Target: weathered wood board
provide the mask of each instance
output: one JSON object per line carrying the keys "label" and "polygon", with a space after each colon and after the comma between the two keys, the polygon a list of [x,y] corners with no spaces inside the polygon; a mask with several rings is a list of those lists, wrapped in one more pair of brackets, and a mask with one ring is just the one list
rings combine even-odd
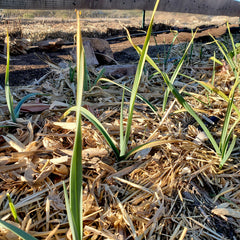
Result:
{"label": "weathered wood board", "polygon": [[[152,10],[155,4],[155,0],[19,0],[0,0],[0,9],[44,9],[48,10],[53,9],[115,9],[123,9],[127,10],[132,9]],[[217,15],[236,16],[240,16],[240,0],[161,0],[159,6],[158,10],[162,11],[173,12],[195,13],[209,15]]]}

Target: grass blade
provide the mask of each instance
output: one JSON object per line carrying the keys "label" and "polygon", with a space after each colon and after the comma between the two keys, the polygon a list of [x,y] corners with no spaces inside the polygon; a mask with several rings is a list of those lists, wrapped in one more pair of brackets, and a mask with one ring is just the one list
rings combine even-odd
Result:
{"label": "grass blade", "polygon": [[71,83],[74,82],[74,78],[76,70],[76,67],[73,67],[69,66],[69,78]]}
{"label": "grass blade", "polygon": [[223,166],[230,156],[234,148],[236,142],[237,136],[235,135],[233,135],[233,138],[231,144],[228,149],[226,153],[224,155],[220,162],[219,167],[221,170]]}
{"label": "grass blade", "polygon": [[124,103],[125,91],[125,87],[124,85],[122,96],[121,109],[120,111],[120,152],[124,150],[122,149],[121,148],[123,146],[124,142],[124,132],[123,117],[123,113]]}
{"label": "grass blade", "polygon": [[13,104],[13,98],[11,94],[9,83],[9,74],[10,58],[10,50],[9,35],[7,30],[7,62],[6,66],[5,81],[5,93],[7,104],[11,117],[12,121],[15,122],[16,122],[16,117],[14,113]]}
{"label": "grass blade", "polygon": [[9,205],[10,209],[15,221],[18,223],[19,223],[17,213],[15,207],[9,194],[8,192],[7,195],[6,193],[9,203]]}
{"label": "grass blade", "polygon": [[[232,59],[228,54],[228,51],[225,45],[221,42],[220,42],[214,38],[214,36],[210,34],[210,35],[218,47],[220,51],[223,55],[225,59],[228,63],[234,73],[235,75],[236,73],[236,66]],[[236,78],[236,75],[235,76]]]}
{"label": "grass blade", "polygon": [[102,77],[105,71],[105,68],[102,68],[94,82],[94,84],[95,86]]}
{"label": "grass blade", "polygon": [[145,149],[159,146],[165,144],[172,143],[176,143],[189,142],[186,140],[187,141],[180,140],[176,140],[177,139],[173,140],[159,140],[143,144],[136,147],[129,151],[124,155],[123,159],[127,159],[134,154],[140,151]]}
{"label": "grass blade", "polygon": [[114,152],[117,157],[118,159],[119,157],[119,151],[115,145],[113,140],[112,140],[110,136],[104,127],[96,117],[90,112],[86,109],[82,107],[81,106],[81,111],[82,115],[88,119],[88,120],[92,122],[95,127],[102,133],[105,139],[108,143]]}
{"label": "grass blade", "polygon": [[[209,58],[209,60],[212,60],[214,64],[215,64],[216,63],[220,65],[221,66],[224,64],[215,57],[215,53],[214,51],[214,56]],[[214,67],[215,65],[213,67],[214,70]]]}
{"label": "grass blade", "polygon": [[[193,78],[186,76],[188,75],[181,74],[180,75],[190,79],[196,82],[207,90],[210,91],[212,91],[219,95],[221,97],[227,102],[231,101],[230,100],[229,97],[222,92],[222,91],[215,87],[210,83],[202,82],[204,81],[199,81]],[[230,95],[232,95],[232,93],[238,85],[240,83],[239,79],[237,84],[236,81],[230,92]],[[240,112],[236,105],[234,104],[232,105],[234,110],[235,110],[239,117],[240,117]]]}
{"label": "grass blade", "polygon": [[85,60],[84,51],[81,33],[79,12],[77,10],[77,26],[78,24],[77,31],[77,87],[76,110],[76,129],[72,160],[70,170],[70,188],[69,192],[70,198],[70,214],[72,218],[72,235],[74,240],[81,240],[83,236],[82,208],[82,183],[83,179],[82,174],[82,142],[81,119],[81,113],[82,97],[85,80]]}
{"label": "grass blade", "polygon": [[227,132],[229,127],[229,123],[231,118],[231,114],[233,101],[233,97],[228,104],[227,110],[226,112],[224,121],[222,131],[219,145],[220,149],[222,152],[222,153],[226,152],[224,150],[225,147],[226,149],[227,141],[226,143],[227,137]]}
{"label": "grass blade", "polygon": [[122,151],[120,152],[120,156],[121,156],[125,155],[127,148],[128,141],[130,136],[131,130],[132,119],[133,115],[134,105],[137,93],[138,88],[141,78],[142,73],[144,66],[147,54],[152,28],[154,16],[158,6],[159,2],[159,0],[157,0],[153,11],[152,16],[147,33],[140,58],[135,76],[132,92],[130,100],[130,102],[128,114],[128,118],[124,142],[123,146],[121,147]]}
{"label": "grass blade", "polygon": [[227,148],[230,141],[230,139],[234,130],[234,129],[239,122],[240,120],[240,116],[234,123],[231,127],[226,137],[225,144],[225,145],[222,151],[222,158],[224,158],[224,154],[227,152]]}
{"label": "grass blade", "polygon": [[[222,91],[208,83],[202,82],[201,84],[205,86],[209,89],[216,93],[217,94],[221,97],[227,102],[229,103],[230,100],[228,96],[225,95]],[[232,105],[234,110],[235,110],[239,117],[240,117],[240,112],[236,105],[234,104]]]}
{"label": "grass blade", "polygon": [[[174,72],[171,78],[171,82],[173,83],[175,81],[176,77],[179,73],[179,72],[184,60],[187,53],[187,51],[191,45],[192,42],[195,36],[196,32],[195,32],[191,41],[187,47],[183,56],[179,62],[177,67]],[[141,48],[134,44],[131,38],[129,31],[126,28],[128,39],[131,44],[140,55],[141,55],[143,50]],[[148,62],[158,73],[162,74],[162,72],[153,60],[147,55],[146,57],[146,61],[148,61]],[[165,92],[165,96],[166,96],[164,101],[166,106],[166,102],[169,94],[169,89],[167,89],[168,93]],[[163,109],[165,109],[164,106],[163,104]]]}
{"label": "grass blade", "polygon": [[9,230],[14,233],[18,236],[25,240],[36,240],[38,239],[34,237],[27,233],[15,226],[9,223],[5,222],[1,220],[0,221],[0,226]]}
{"label": "grass blade", "polygon": [[[215,78],[216,72],[216,67],[215,69],[216,65],[216,63],[213,59],[213,68],[212,77],[211,84],[214,85]],[[214,51],[214,56],[212,57],[216,60],[217,60],[215,56],[216,55]],[[221,61],[220,63],[221,67],[223,64]]]}
{"label": "grass blade", "polygon": [[65,202],[67,213],[69,225],[71,229],[72,233],[72,235],[76,235],[74,234],[77,233],[77,229],[75,229],[76,225],[74,222],[72,215],[71,210],[70,204],[68,196],[65,182],[63,182],[63,186],[64,192]]}
{"label": "grass blade", "polygon": [[205,133],[209,139],[215,150],[218,155],[222,155],[221,154],[220,150],[215,140],[210,132],[203,122],[198,116],[195,112],[191,107],[181,95],[174,87],[169,80],[168,75],[165,73],[161,72],[161,74],[165,82],[169,88],[170,90],[177,99],[178,101],[189,113],[198,123],[202,128]]}
{"label": "grass blade", "polygon": [[[88,91],[90,86],[90,82],[89,73],[87,67],[85,55],[84,53],[84,78],[83,89],[84,91]],[[84,52],[84,49],[83,50]]]}
{"label": "grass blade", "polygon": [[[107,142],[114,152],[118,160],[120,155],[119,151],[115,145],[114,141],[112,139],[105,128],[104,127],[101,123],[91,112],[86,109],[82,107],[81,108],[81,114],[89,120],[102,134]],[[77,107],[75,106],[73,106],[66,111],[61,118],[61,119],[66,117],[71,111],[76,111]]]}
{"label": "grass blade", "polygon": [[[195,112],[191,107],[181,95],[174,87],[170,81],[168,75],[160,70],[153,60],[148,56],[147,55],[146,59],[152,66],[163,78],[169,89],[177,99],[178,101],[189,113],[198,123],[202,128],[208,137],[213,146],[215,150],[218,155],[222,155],[221,154],[220,150],[215,140],[203,122],[198,116]],[[133,45],[136,50],[137,50],[140,54],[142,50],[138,47],[135,45]],[[132,43],[131,39],[128,34],[129,41]]]}
{"label": "grass blade", "polygon": [[172,32],[174,35],[173,39],[170,46],[168,51],[167,54],[167,55],[164,60],[164,65],[166,68],[168,60],[173,46],[175,41],[176,40],[178,36],[178,32],[176,31],[172,31]]}
{"label": "grass blade", "polygon": [[231,33],[229,24],[227,21],[227,27],[229,35],[231,41],[233,54],[234,62],[236,62],[237,54],[237,53],[234,41],[233,37]]}
{"label": "grass blade", "polygon": [[[160,117],[157,111],[157,108],[153,105],[146,99],[144,97],[137,93],[136,97],[137,95],[137,99],[138,98],[148,105],[151,110],[160,118]],[[101,78],[100,80],[99,78],[99,81],[103,81],[111,83],[116,85],[126,90],[131,93],[132,91],[131,89],[125,86],[111,80],[105,78]]]}
{"label": "grass blade", "polygon": [[[193,35],[193,36],[186,49],[185,50],[185,51],[182,57],[173,73],[170,80],[170,83],[173,84],[183,64],[185,58],[187,54],[190,47],[191,46],[192,46],[193,41],[196,34],[196,31]],[[166,108],[166,106],[170,90],[171,89],[167,88],[164,95],[162,111],[165,112]]]}
{"label": "grass blade", "polygon": [[14,110],[15,117],[18,118],[19,116],[20,111],[21,107],[25,101],[26,101],[30,98],[37,95],[45,95],[47,94],[36,93],[32,93],[30,94],[29,94],[23,97],[18,103]]}
{"label": "grass blade", "polygon": [[[215,140],[208,129],[203,122],[198,116],[195,112],[191,107],[181,95],[174,87],[170,81],[168,75],[160,70],[158,67],[151,58],[147,56],[146,60],[151,64],[153,68],[159,72],[163,78],[169,89],[177,99],[178,101],[189,113],[198,123],[206,134],[209,139],[215,150],[218,155],[222,155],[221,154],[220,150]],[[137,50],[141,52],[141,50],[140,48],[136,48]],[[173,80],[173,76],[171,79]],[[179,71],[180,69],[176,70]],[[185,59],[183,58],[182,58],[183,60]],[[180,64],[182,65],[181,62]],[[176,72],[175,73],[176,75]]]}
{"label": "grass blade", "polygon": [[[140,56],[142,53],[142,49],[140,47],[133,43],[132,39],[129,32],[127,28],[125,28],[127,35],[128,40],[134,48],[138,53]],[[146,59],[150,64],[151,66],[152,64],[153,68],[158,69],[158,67],[154,61],[147,55],[146,54]]]}
{"label": "grass blade", "polygon": [[229,94],[229,99],[233,97],[236,89],[239,85],[240,82],[239,77],[239,73],[237,73],[237,75],[234,85],[233,85]]}

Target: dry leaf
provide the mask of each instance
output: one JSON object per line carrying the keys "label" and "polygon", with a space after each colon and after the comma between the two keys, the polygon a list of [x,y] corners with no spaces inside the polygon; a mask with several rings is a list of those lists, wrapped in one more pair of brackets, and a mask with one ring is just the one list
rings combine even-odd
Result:
{"label": "dry leaf", "polygon": [[230,216],[236,218],[240,218],[240,211],[238,210],[233,209],[229,208],[214,208],[216,209],[212,209],[211,213],[212,211],[212,213],[217,215],[220,216]]}

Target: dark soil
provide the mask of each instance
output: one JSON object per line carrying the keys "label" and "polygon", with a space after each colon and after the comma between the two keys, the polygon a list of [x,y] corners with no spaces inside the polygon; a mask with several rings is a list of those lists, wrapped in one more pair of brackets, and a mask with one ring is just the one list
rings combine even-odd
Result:
{"label": "dark soil", "polygon": [[[71,60],[71,52],[73,45],[67,45],[55,52],[45,52],[41,51],[37,48],[31,48],[25,56],[24,54],[12,57],[10,64],[10,85],[29,85],[35,80],[40,78],[50,70],[48,64],[39,59],[37,55],[46,54],[56,63],[58,63],[63,60]],[[115,60],[120,63],[126,63],[133,62],[138,60],[138,55],[124,36],[124,32],[119,30],[112,30],[111,35],[109,29],[107,34],[103,37],[108,40],[113,51]],[[152,57],[156,57],[164,51],[171,44],[174,34],[168,31],[173,27],[161,24],[159,25],[155,25],[153,31],[156,32],[150,41],[149,54]],[[216,37],[220,37],[226,33],[226,25],[219,26],[201,26],[196,36],[196,41],[207,42],[211,41],[209,33]],[[176,43],[190,41],[192,36],[191,29],[185,28],[183,29],[178,29],[179,33]],[[6,60],[2,58],[0,61],[0,86],[4,87],[5,70]],[[140,46],[142,46],[144,42],[145,36],[138,36],[133,38],[135,43]],[[131,29],[131,34],[135,35],[143,34],[143,30],[134,28]],[[232,32],[239,33],[239,29],[238,25],[232,26]]]}
{"label": "dark soil", "polygon": [[[46,54],[50,57],[53,62],[58,63],[62,61],[63,59],[66,60],[70,57],[70,52],[73,47],[64,47],[59,50],[55,52],[48,52],[46,53],[35,48],[31,50],[26,54],[19,55],[11,57],[10,66],[10,85],[27,85],[31,84],[35,80],[37,80],[47,73],[50,69],[47,63],[43,62],[36,54],[40,55]],[[0,65],[0,85],[4,85],[5,72],[6,60],[1,58]]]}

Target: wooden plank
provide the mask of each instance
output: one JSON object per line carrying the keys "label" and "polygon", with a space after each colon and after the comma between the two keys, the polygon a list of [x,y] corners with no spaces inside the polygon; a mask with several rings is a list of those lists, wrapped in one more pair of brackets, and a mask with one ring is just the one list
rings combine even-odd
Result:
{"label": "wooden plank", "polygon": [[[70,9],[121,9],[125,10],[134,9],[139,9],[152,10],[155,4],[155,0],[0,0],[0,9],[43,9],[47,10]],[[209,15],[217,15],[236,16],[240,16],[240,0],[161,0],[158,11],[176,12],[195,13]]]}

